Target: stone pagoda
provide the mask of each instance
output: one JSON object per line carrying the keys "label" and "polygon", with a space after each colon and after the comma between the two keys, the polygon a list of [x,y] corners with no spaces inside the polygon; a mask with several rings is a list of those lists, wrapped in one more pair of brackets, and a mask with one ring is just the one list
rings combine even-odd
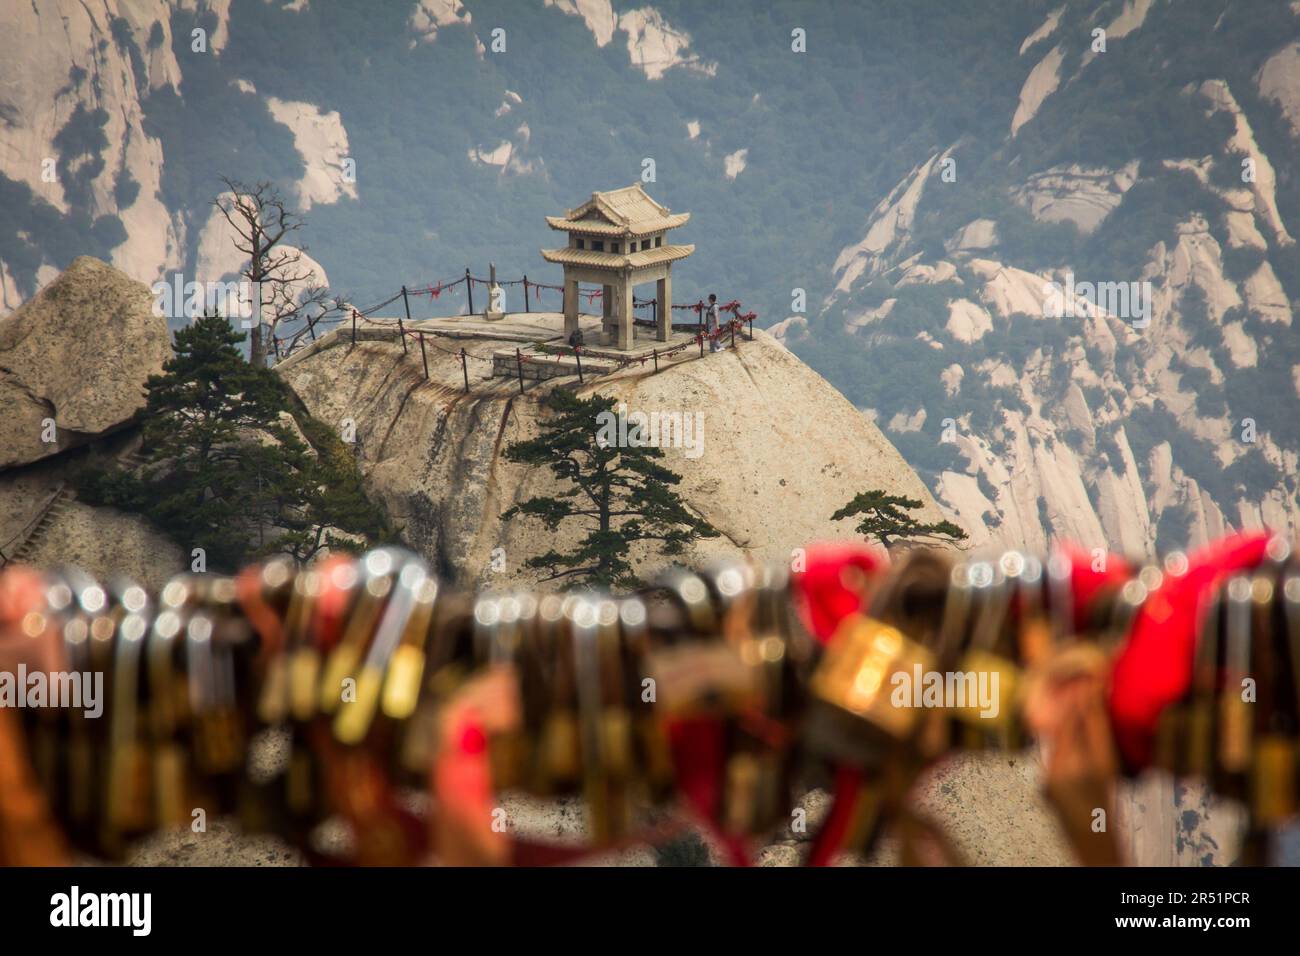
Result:
{"label": "stone pagoda", "polygon": [[566,337],[579,328],[579,282],[602,286],[602,344],[626,351],[634,348],[634,287],[652,281],[656,282],[657,341],[664,342],[671,340],[672,263],[691,255],[695,246],[670,244],[666,239],[668,231],[688,222],[689,213],[670,214],[669,209],[649,197],[638,183],[621,189],[593,193],[587,202],[561,216],[547,216],[549,227],[568,234],[567,246],[540,251],[546,261],[562,265],[564,271],[563,304]]}

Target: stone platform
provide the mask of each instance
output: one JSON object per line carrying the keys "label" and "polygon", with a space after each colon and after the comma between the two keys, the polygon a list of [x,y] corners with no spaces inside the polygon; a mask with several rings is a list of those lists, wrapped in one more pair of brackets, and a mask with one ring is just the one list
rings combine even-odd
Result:
{"label": "stone platform", "polygon": [[[487,319],[481,314],[414,320],[406,324],[407,329],[415,331],[422,330],[436,332],[440,335],[455,338],[502,340],[527,344],[546,343],[563,344],[564,315],[559,312],[506,313],[500,319]],[[585,335],[599,335],[601,316],[584,314],[579,317],[580,325]],[[390,325],[396,319],[381,319]]]}
{"label": "stone platform", "polygon": [[[564,315],[559,312],[505,313],[500,319],[489,319],[481,314],[411,320],[403,324],[407,331],[433,333],[447,346],[447,340],[471,340],[499,345],[490,352],[494,377],[519,378],[521,355],[523,376],[528,382],[579,375],[579,361],[570,351],[564,329]],[[633,348],[625,350],[617,348],[603,331],[601,315],[579,314],[579,324],[584,336],[581,358],[581,375],[601,376],[617,370],[627,360],[643,362],[645,367],[652,368],[656,354],[685,345],[691,346],[665,359],[664,363],[695,357],[694,332],[674,330],[666,343],[658,341],[655,329],[648,326],[635,327]],[[364,320],[357,327],[357,339],[396,337],[396,317],[377,317]],[[349,335],[348,330],[341,326],[339,335]]]}
{"label": "stone platform", "polygon": [[[513,313],[493,322],[470,316],[455,320],[464,334],[495,338],[510,338],[520,342],[517,347],[498,349],[492,353],[494,376],[517,378],[521,375],[527,382],[579,375],[579,363],[583,375],[601,376],[616,370],[624,361],[632,360],[653,363],[655,354],[694,341],[693,333],[673,332],[668,342],[659,342],[653,328],[636,328],[633,348],[618,349],[601,330],[601,316],[581,315],[579,319],[584,336],[580,361],[569,350],[562,313]],[[548,351],[537,346],[566,350],[562,353]],[[518,331],[518,339],[503,332]],[[681,357],[684,353],[679,352],[673,358]]]}

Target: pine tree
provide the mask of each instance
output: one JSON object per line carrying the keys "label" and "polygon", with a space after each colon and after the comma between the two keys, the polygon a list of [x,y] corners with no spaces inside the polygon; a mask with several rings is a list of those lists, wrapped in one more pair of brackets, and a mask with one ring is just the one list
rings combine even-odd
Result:
{"label": "pine tree", "polygon": [[[205,315],[175,333],[173,357],[164,364],[163,374],[149,377],[142,433],[146,460],[139,474],[123,470],[81,477],[80,491],[88,500],[143,514],[188,552],[202,547],[209,569],[231,570],[254,557],[281,552],[304,562],[325,547],[356,551],[362,542],[390,539],[394,534],[382,512],[366,498],[355,465],[335,434],[303,412],[290,414],[292,396],[274,372],[248,364],[238,347],[246,338],[219,316]],[[299,427],[312,445],[299,437]]]}
{"label": "pine tree", "polygon": [[874,538],[887,548],[900,541],[915,541],[919,539],[933,539],[955,541],[965,540],[967,536],[961,528],[947,520],[931,523],[922,522],[906,512],[923,507],[920,500],[887,494],[880,489],[858,493],[851,501],[832,515],[831,520],[835,521],[862,516],[855,530],[869,538]]}
{"label": "pine tree", "polygon": [[584,400],[559,387],[547,399],[552,414],[544,421],[536,438],[510,444],[504,454],[509,461],[548,466],[561,487],[551,496],[536,496],[504,512],[503,519],[510,520],[521,515],[537,519],[552,533],[566,522],[580,522],[587,532],[572,552],[554,549],[525,561],[528,568],[550,572],[546,579],[571,578],[606,587],[632,587],[638,583],[627,555],[635,542],[658,542],[659,554],[680,555],[686,544],[698,538],[719,535],[707,521],[689,512],[673,488],[682,481],[680,476],[657,462],[664,456],[659,448],[642,445],[625,446],[602,440],[603,421],[614,415],[615,398],[594,395]]}

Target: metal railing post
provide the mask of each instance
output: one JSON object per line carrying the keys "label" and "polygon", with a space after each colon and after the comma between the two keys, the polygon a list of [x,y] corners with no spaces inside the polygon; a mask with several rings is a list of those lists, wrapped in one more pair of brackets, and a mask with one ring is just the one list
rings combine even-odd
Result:
{"label": "metal railing post", "polygon": [[[404,354],[408,354],[408,347],[406,342],[404,326],[400,317],[398,318],[399,327],[399,336],[402,343]],[[403,285],[401,289],[401,294],[403,299],[406,316],[406,321],[410,322],[409,302],[406,287]]]}

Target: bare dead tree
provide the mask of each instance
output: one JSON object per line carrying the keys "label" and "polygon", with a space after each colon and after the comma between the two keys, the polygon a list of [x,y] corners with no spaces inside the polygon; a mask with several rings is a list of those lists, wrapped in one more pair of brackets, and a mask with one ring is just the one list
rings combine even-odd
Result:
{"label": "bare dead tree", "polygon": [[314,273],[303,261],[304,247],[292,247],[285,241],[304,226],[303,217],[289,207],[274,183],[260,182],[250,186],[227,177],[221,177],[227,191],[212,201],[235,232],[234,244],[247,261],[241,272],[258,293],[258,313],[250,338],[250,363],[265,367],[269,338],[273,339],[282,323],[290,325],[300,320],[307,323],[303,330],[314,332],[314,326],[327,308],[342,307],[340,299],[331,307],[329,290],[311,282]]}

